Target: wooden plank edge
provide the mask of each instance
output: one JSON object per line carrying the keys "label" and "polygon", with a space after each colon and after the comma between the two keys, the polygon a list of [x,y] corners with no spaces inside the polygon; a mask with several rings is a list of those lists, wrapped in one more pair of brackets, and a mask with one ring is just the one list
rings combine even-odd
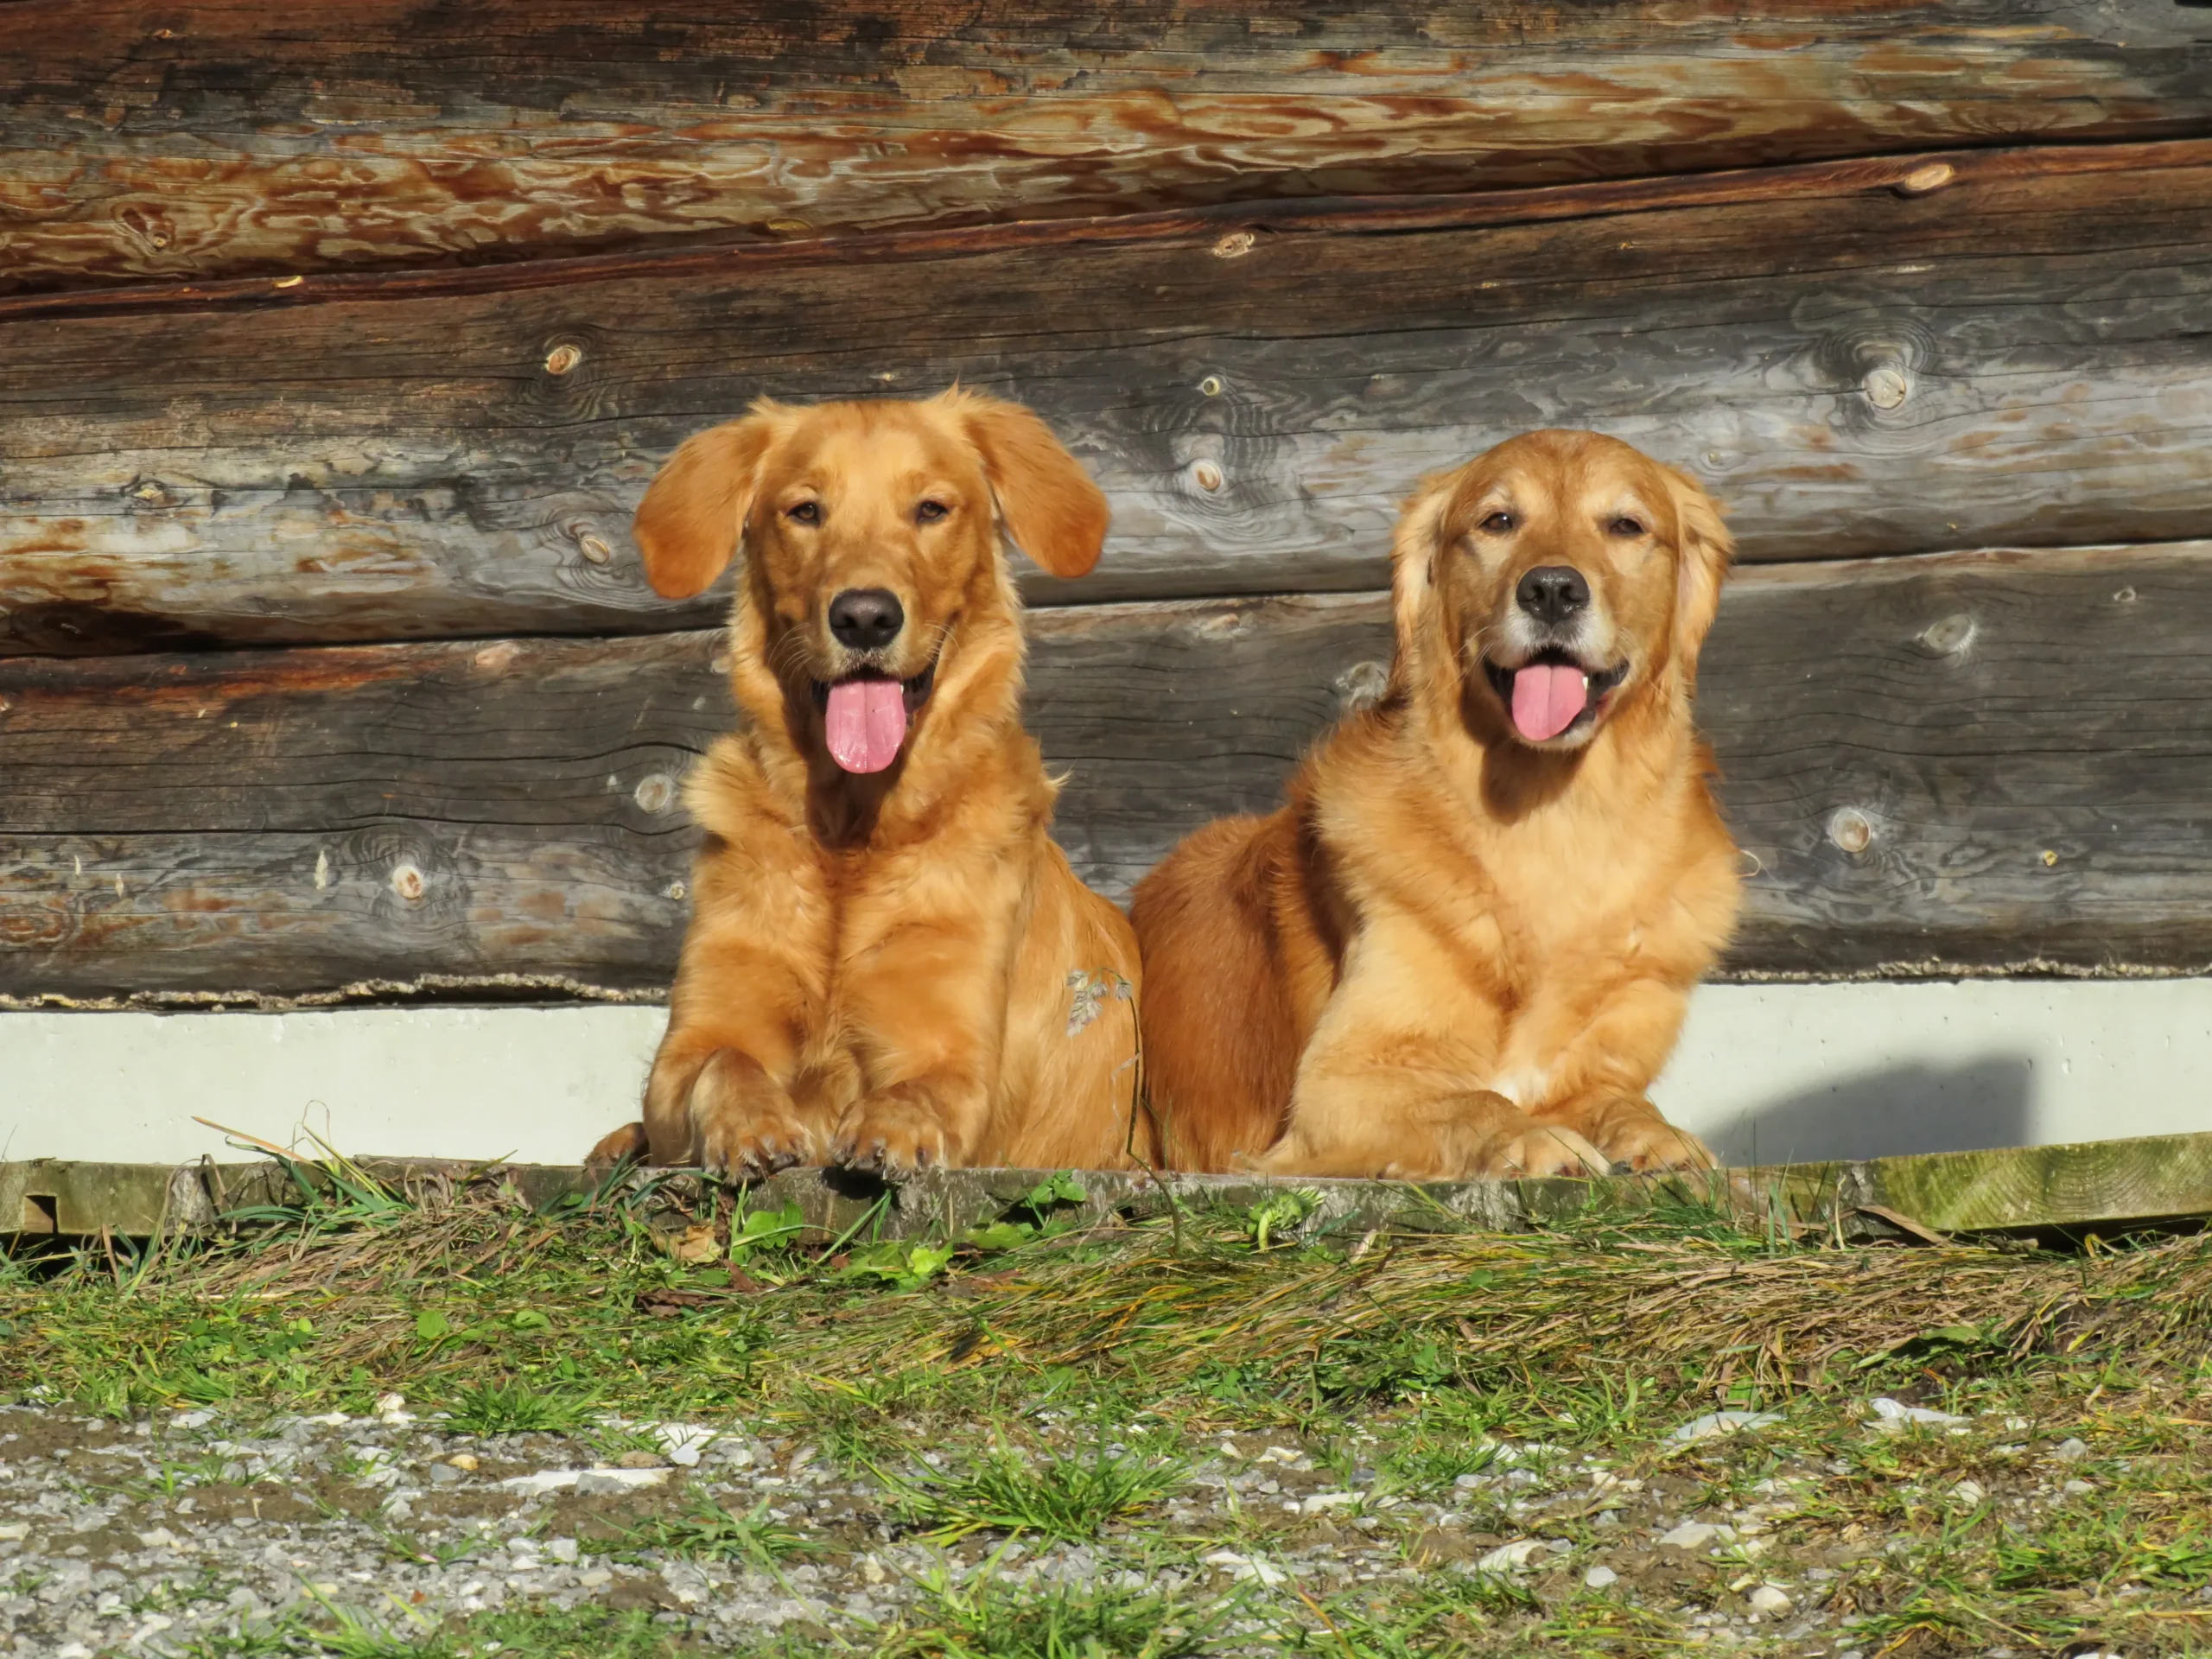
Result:
{"label": "wooden plank edge", "polygon": [[[0,993],[0,1012],[96,1013],[282,1013],[332,1008],[423,1004],[567,1006],[579,1004],[666,1006],[669,988],[602,984],[569,976],[520,974],[430,975],[408,979],[369,979],[326,989],[280,994],[247,988],[155,990],[84,996],[60,992]],[[2082,963],[2030,957],[1995,963],[1960,962],[1937,957],[1887,961],[1858,968],[1784,969],[1720,967],[1707,976],[1707,983],[1749,985],[1945,982],[1968,980],[2047,979],[2117,982],[2179,980],[2212,977],[2212,959],[2174,964]]]}
{"label": "wooden plank edge", "polygon": [[[1183,1208],[1243,1209],[1294,1192],[1308,1200],[1296,1228],[1306,1232],[1371,1228],[1524,1230],[1597,1207],[1636,1209],[1659,1201],[1703,1203],[1797,1229],[1833,1229],[1847,1238],[2011,1232],[2148,1224],[2212,1216],[2212,1133],[1650,1177],[1419,1184],[1118,1172],[1076,1172],[1084,1198],[1055,1211],[1096,1223]],[[297,1185],[280,1163],[155,1165],[38,1160],[0,1164],[0,1236],[162,1236],[207,1230],[229,1212],[296,1199]],[[948,1236],[1004,1217],[1053,1171],[974,1169],[930,1172],[895,1187],[835,1171],[789,1170],[749,1189],[753,1207],[797,1205],[810,1224],[834,1234],[873,1222],[883,1236]],[[489,1192],[516,1205],[541,1210],[597,1190],[579,1166],[364,1158],[358,1166],[416,1202],[436,1206],[466,1191]],[[671,1182],[695,1198],[702,1184],[685,1173],[639,1172],[623,1183],[649,1203],[655,1190]]]}
{"label": "wooden plank edge", "polygon": [[1196,208],[823,235],[776,241],[715,241],[672,248],[396,271],[335,272],[36,291],[0,296],[0,322],[131,313],[378,301],[515,291],[634,276],[677,279],[708,273],[981,255],[1028,247],[1211,240],[1225,258],[1248,251],[1260,234],[1385,234],[1613,217],[1644,212],[1885,192],[1913,197],[1966,185],[2053,175],[2174,169],[2212,166],[2212,138],[2189,137],[2145,141],[2069,143],[1915,151],[1766,167],[1442,195],[1342,198],[1273,198]]}

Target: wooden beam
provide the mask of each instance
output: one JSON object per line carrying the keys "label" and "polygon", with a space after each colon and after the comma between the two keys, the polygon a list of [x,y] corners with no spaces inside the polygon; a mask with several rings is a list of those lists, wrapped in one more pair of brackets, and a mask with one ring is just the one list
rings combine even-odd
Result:
{"label": "wooden beam", "polygon": [[1780,0],[1749,26],[1735,5],[1649,1],[1529,14],[1459,0],[1420,10],[1273,1],[1227,10],[1155,0],[1100,9],[1054,0],[963,10],[936,0],[750,5],[730,16],[566,1],[453,11],[396,0],[306,9],[272,29],[266,6],[234,0],[32,2],[0,7],[0,279],[16,288],[524,259],[552,252],[1152,209],[1243,200],[1497,188],[1991,142],[2015,133],[2097,142],[2205,131],[2212,120],[2212,50],[2167,0],[1834,3]]}
{"label": "wooden beam", "polygon": [[[1158,1214],[1171,1202],[1186,1208],[1243,1210],[1293,1186],[1317,1200],[1300,1226],[1342,1232],[1375,1226],[1422,1231],[1470,1225],[1507,1231],[1570,1217],[1590,1205],[1640,1205],[1660,1194],[1783,1219],[1792,1225],[1834,1226],[1847,1237],[1890,1236],[1901,1230],[1874,1213],[1887,1210],[1931,1233],[2057,1231],[2212,1216],[2212,1134],[1728,1171],[1709,1177],[1404,1184],[1344,1179],[1280,1182],[1259,1177],[1082,1173],[1077,1214],[1103,1220],[1119,1213]],[[298,1185],[279,1164],[264,1161],[181,1166],[39,1160],[0,1164],[0,1233],[145,1236],[206,1230],[238,1209],[298,1202]],[[891,1203],[877,1208],[880,1187],[810,1170],[788,1170],[753,1189],[756,1209],[797,1204],[806,1220],[831,1237],[872,1218],[886,1236],[949,1236],[1005,1217],[1052,1171],[932,1170],[891,1191]],[[556,1165],[484,1166],[430,1160],[370,1160],[362,1167],[411,1201],[435,1206],[473,1185],[496,1184],[540,1210],[595,1189],[581,1169]]]}
{"label": "wooden beam", "polygon": [[[0,663],[0,987],[9,999],[333,998],[409,988],[499,995],[652,996],[666,987],[683,923],[690,846],[674,784],[730,715],[714,665],[723,636],[708,632],[603,640],[531,640]],[[2212,543],[1750,569],[1732,583],[1701,672],[1700,716],[1719,753],[1726,811],[1756,869],[1730,976],[1921,976],[2018,970],[2121,975],[2212,970],[2212,872],[2202,827],[2212,815]],[[1118,899],[1180,835],[1217,815],[1270,808],[1300,752],[1344,708],[1380,684],[1389,639],[1382,594],[1061,608],[1033,614],[1029,721],[1052,765],[1071,773],[1056,831],[1084,877]]]}
{"label": "wooden beam", "polygon": [[1548,222],[1286,234],[1228,245],[1181,233],[1118,241],[1059,239],[971,252],[952,242],[891,259],[723,265],[480,292],[334,298],[256,311],[130,310],[0,323],[0,417],[9,435],[0,516],[0,650],[55,652],[700,626],[717,620],[720,595],[671,606],[645,588],[626,531],[644,483],[677,440],[766,392],[805,397],[930,391],[957,377],[1035,404],[1103,479],[1117,513],[1104,564],[1080,587],[1032,580],[1031,596],[1049,601],[1378,586],[1394,511],[1416,476],[1537,424],[1595,425],[1697,471],[1727,505],[1749,561],[1900,554],[1967,546],[2174,539],[2212,531],[2212,491],[2200,458],[2211,437],[2212,143],[2164,146],[2126,171],[2040,170],[2001,154],[1922,196],[1827,180],[1811,192]]}

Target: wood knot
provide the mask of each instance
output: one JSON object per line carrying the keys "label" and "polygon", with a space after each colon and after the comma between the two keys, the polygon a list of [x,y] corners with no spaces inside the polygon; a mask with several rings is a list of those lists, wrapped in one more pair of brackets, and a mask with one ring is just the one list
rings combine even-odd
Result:
{"label": "wood knot", "polygon": [[676,800],[677,788],[673,779],[665,772],[655,772],[647,775],[639,782],[633,791],[633,798],[639,808],[649,813],[657,815],[666,812]]}
{"label": "wood knot", "polygon": [[1347,713],[1368,707],[1380,701],[1388,688],[1388,668],[1378,661],[1363,661],[1351,665],[1337,677],[1334,684],[1342,710]]}
{"label": "wood knot", "polygon": [[556,376],[564,376],[574,371],[582,361],[583,353],[581,347],[572,343],[562,343],[552,347],[544,357],[543,366],[548,373]]}
{"label": "wood knot", "polygon": [[1856,855],[1865,852],[1873,840],[1873,826],[1867,816],[1854,807],[1843,807],[1833,813],[1827,824],[1827,836],[1832,843],[1848,855]]}
{"label": "wood knot", "polygon": [[[2134,603],[2138,597],[2136,590],[2132,585],[2116,590],[2113,596],[2113,602],[2125,604]],[[4,703],[0,703],[0,707],[4,707]]]}
{"label": "wood knot", "polygon": [[519,647],[512,641],[496,643],[484,647],[474,652],[472,660],[477,670],[488,672],[499,672],[508,667],[520,653]]}
{"label": "wood knot", "polygon": [[608,542],[591,524],[579,524],[571,528],[571,536],[582,556],[595,565],[604,565],[611,562],[613,550]]}
{"label": "wood knot", "polygon": [[1210,397],[1221,396],[1225,389],[1224,379],[1219,375],[1208,375],[1199,384],[1198,389],[1203,395]]}
{"label": "wood knot", "polygon": [[1955,167],[1947,162],[1936,162],[1924,164],[1911,170],[1897,181],[1895,188],[1898,194],[1905,195],[1925,194],[1941,188],[1953,181],[1955,176]]}
{"label": "wood knot", "polygon": [[1193,463],[1191,469],[1192,478],[1200,489],[1209,493],[1217,493],[1224,486],[1225,476],[1220,466],[1213,461],[1202,459]]}
{"label": "wood knot", "polygon": [[1976,632],[1976,624],[1971,615],[1961,613],[1948,616],[1929,626],[1919,637],[1920,643],[1931,652],[1939,655],[1955,655],[1964,652],[1972,641]]}
{"label": "wood knot", "polygon": [[1862,391],[1870,404],[1880,410],[1893,410],[1902,405],[1910,395],[1910,383],[1908,376],[1902,369],[1885,365],[1869,371],[1862,381]]}
{"label": "wood knot", "polygon": [[809,221],[794,217],[779,217],[766,221],[766,228],[772,233],[780,236],[804,236],[812,233],[814,228]]}
{"label": "wood knot", "polygon": [[423,898],[426,889],[425,879],[420,868],[410,862],[402,862],[394,867],[390,876],[390,885],[393,892],[403,899],[410,903],[417,902]]}
{"label": "wood knot", "polygon": [[1256,245],[1256,234],[1248,229],[1224,233],[1212,244],[1211,251],[1214,257],[1224,258],[1236,258],[1249,254]]}

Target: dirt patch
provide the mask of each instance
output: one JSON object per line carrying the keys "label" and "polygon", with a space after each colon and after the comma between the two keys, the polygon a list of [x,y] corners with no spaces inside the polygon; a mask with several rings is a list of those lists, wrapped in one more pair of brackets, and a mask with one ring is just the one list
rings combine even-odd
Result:
{"label": "dirt patch", "polygon": [[0,1408],[0,1462],[65,1456],[72,1452],[111,1446],[132,1436],[105,1420],[57,1416],[17,1408]]}

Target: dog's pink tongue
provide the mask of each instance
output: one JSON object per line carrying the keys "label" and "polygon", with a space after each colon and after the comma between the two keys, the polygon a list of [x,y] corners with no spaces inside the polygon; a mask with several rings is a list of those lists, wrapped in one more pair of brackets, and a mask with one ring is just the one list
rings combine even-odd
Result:
{"label": "dog's pink tongue", "polygon": [[844,771],[870,774],[886,769],[896,760],[906,734],[906,717],[901,685],[893,679],[859,679],[834,683],[829,690],[825,721],[827,745],[833,759]]}
{"label": "dog's pink tongue", "polygon": [[1515,672],[1512,689],[1512,717],[1521,735],[1531,741],[1545,741],[1566,731],[1583,712],[1587,698],[1587,677],[1580,669],[1568,665],[1532,664]]}

